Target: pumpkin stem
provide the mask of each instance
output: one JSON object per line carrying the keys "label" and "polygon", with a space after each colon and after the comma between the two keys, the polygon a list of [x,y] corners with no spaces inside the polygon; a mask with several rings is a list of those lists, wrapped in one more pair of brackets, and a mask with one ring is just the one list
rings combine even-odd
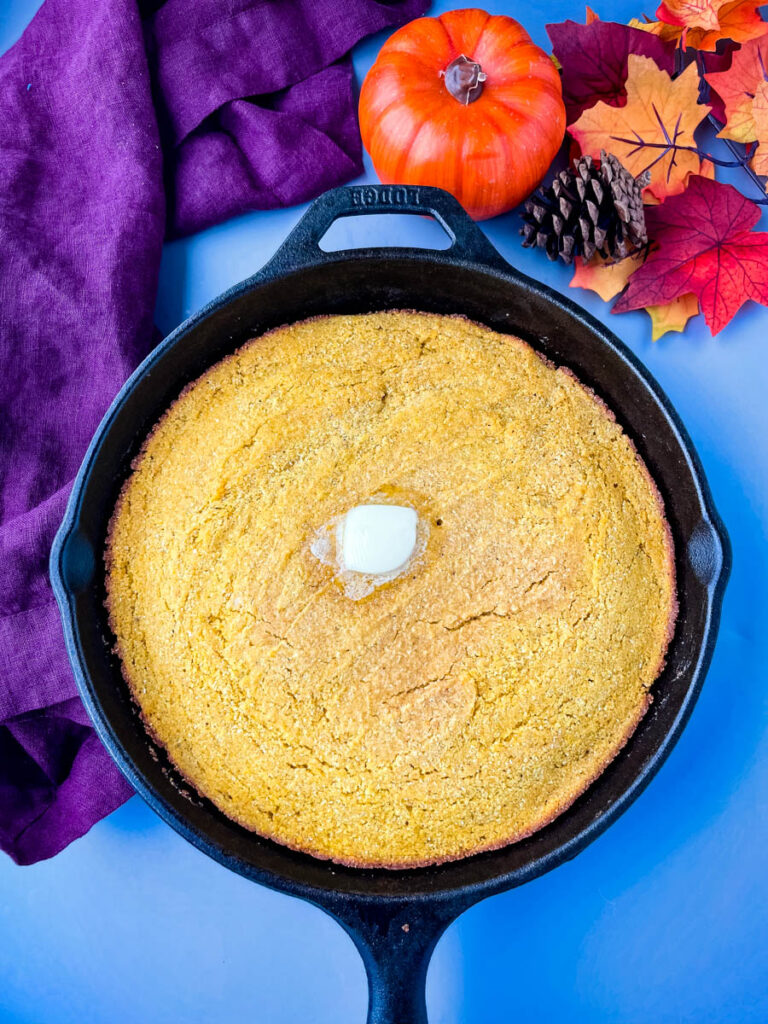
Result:
{"label": "pumpkin stem", "polygon": [[445,82],[446,89],[456,100],[464,105],[468,105],[479,98],[483,90],[483,84],[487,78],[480,64],[470,60],[465,55],[460,55],[451,62],[444,71],[440,72]]}

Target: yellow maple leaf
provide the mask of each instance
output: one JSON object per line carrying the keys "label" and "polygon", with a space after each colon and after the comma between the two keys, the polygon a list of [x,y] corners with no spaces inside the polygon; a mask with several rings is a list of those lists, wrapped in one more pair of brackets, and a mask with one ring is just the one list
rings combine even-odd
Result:
{"label": "yellow maple leaf", "polygon": [[611,152],[636,176],[648,169],[652,177],[647,191],[658,200],[683,192],[690,174],[700,173],[701,163],[698,154],[686,147],[695,147],[694,130],[709,112],[707,107],[698,103],[699,79],[696,63],[692,63],[675,79],[659,68],[651,58],[630,54],[628,58],[628,72],[625,86],[627,97],[626,106],[616,108],[601,101],[584,111],[580,117],[568,130],[579,144],[583,153],[599,158],[601,148]]}
{"label": "yellow maple leaf", "polygon": [[751,161],[751,167],[759,175],[768,176],[768,81],[763,81],[757,88],[752,105],[752,114],[758,146]]}
{"label": "yellow maple leaf", "polygon": [[649,21],[632,18],[628,23],[629,27],[636,28],[658,36],[664,41],[677,41],[681,38],[683,30],[682,26],[670,25],[661,21]]}
{"label": "yellow maple leaf", "polygon": [[646,311],[651,318],[652,328],[652,340],[656,341],[666,333],[671,332],[682,332],[687,324],[688,320],[699,313],[699,302],[697,296],[693,294],[685,294],[667,304],[647,306]]}
{"label": "yellow maple leaf", "polygon": [[758,10],[764,0],[732,0],[720,3],[714,2],[709,6],[717,13],[717,26],[713,28],[692,27],[681,21],[665,21],[662,16],[667,17],[663,9],[670,6],[664,3],[657,13],[662,20],[646,22],[633,19],[629,22],[630,26],[655,34],[666,40],[680,40],[685,34],[685,45],[703,51],[714,51],[719,39],[730,39],[738,43],[743,43],[751,39],[760,37],[768,31],[768,24],[760,15]]}
{"label": "yellow maple leaf", "polygon": [[717,138],[729,139],[744,144],[756,140],[756,127],[753,112],[753,97],[743,94],[741,98],[726,108],[726,112],[728,120],[726,125],[718,134]]}
{"label": "yellow maple leaf", "polygon": [[606,302],[620,293],[626,285],[630,276],[643,262],[643,254],[636,253],[616,262],[609,262],[597,254],[586,264],[580,256],[574,259],[575,269],[569,287],[578,287],[594,291]]}

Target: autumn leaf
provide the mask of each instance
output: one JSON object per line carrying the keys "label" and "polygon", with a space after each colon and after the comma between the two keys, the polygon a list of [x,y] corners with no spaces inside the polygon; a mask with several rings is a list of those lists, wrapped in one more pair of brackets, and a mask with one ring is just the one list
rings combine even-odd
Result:
{"label": "autumn leaf", "polygon": [[[620,293],[626,286],[632,274],[643,264],[645,257],[644,253],[635,253],[622,260],[614,262],[607,261],[597,254],[586,264],[581,257],[576,257],[574,261],[575,267],[573,276],[569,286],[592,290],[607,302]],[[655,341],[666,333],[673,331],[682,331],[690,318],[699,312],[698,300],[695,295],[687,294],[667,304],[649,306],[646,310],[651,318],[652,326],[652,340]]]}
{"label": "autumn leaf", "polygon": [[751,161],[751,167],[759,175],[768,176],[768,82],[764,81],[759,86],[752,104],[752,114],[755,126],[755,130],[759,145]]}
{"label": "autumn leaf", "polygon": [[644,257],[643,253],[635,253],[621,260],[612,262],[606,260],[597,254],[586,264],[580,256],[574,259],[575,269],[569,287],[578,287],[591,290],[596,293],[606,302],[620,293],[625,287],[631,274],[642,264]]}
{"label": "autumn leaf", "polygon": [[599,101],[615,106],[622,106],[626,97],[625,84],[628,72],[628,56],[635,54],[651,58],[657,66],[671,74],[674,69],[674,42],[667,43],[647,33],[617,23],[595,20],[585,25],[570,21],[546,26],[553,48],[555,57],[563,69],[562,85],[568,124],[576,121],[583,112]]}
{"label": "autumn leaf", "polygon": [[[607,302],[620,293],[626,286],[632,274],[644,263],[645,253],[635,253],[622,260],[614,262],[608,261],[597,254],[586,264],[580,256],[574,259],[575,270],[569,286],[592,290]],[[689,319],[699,312],[698,300],[694,294],[687,294],[667,304],[653,305],[645,308],[651,319],[652,329],[652,340],[656,341],[666,333],[674,331],[683,331]]]}
{"label": "autumn leaf", "polygon": [[719,28],[713,31],[689,32],[686,38],[687,45],[703,51],[714,51],[718,42],[725,39],[738,43],[744,43],[752,39],[761,37],[768,32],[768,25],[759,12],[764,0],[734,0],[734,2],[724,4],[718,12]]}
{"label": "autumn leaf", "polygon": [[716,178],[715,170],[715,166],[712,162],[705,158],[701,161],[701,168],[699,172],[700,176],[712,179]]}
{"label": "autumn leaf", "polygon": [[682,332],[691,318],[699,313],[699,303],[696,295],[689,293],[683,295],[667,304],[647,306],[646,311],[650,316],[652,327],[652,341],[656,341],[668,332]]}
{"label": "autumn leaf", "polygon": [[701,162],[695,148],[694,130],[708,114],[708,108],[698,103],[699,80],[696,65],[692,63],[674,80],[648,57],[629,54],[626,85],[627,103],[618,109],[601,102],[585,111],[568,130],[580,145],[583,153],[599,158],[601,148],[614,153],[636,177],[646,169],[652,174],[648,190],[659,201],[684,190],[689,176],[700,172]]}
{"label": "autumn leaf", "polygon": [[[713,179],[716,177],[715,166],[710,160],[702,157],[700,169],[697,173],[701,176]],[[646,190],[643,196],[643,200],[644,206],[658,205],[664,200],[656,198],[650,191]],[[690,175],[686,175],[686,186],[690,176]]]}
{"label": "autumn leaf", "polygon": [[759,85],[768,79],[768,37],[750,41],[733,54],[730,67],[726,70],[704,74],[704,78],[723,101],[725,113],[725,126],[720,133],[720,137],[744,143],[757,140],[758,136],[752,107]]}
{"label": "autumn leaf", "polygon": [[730,186],[694,174],[683,194],[670,197],[662,205],[645,210],[649,236],[656,247],[630,279],[628,288],[612,309],[617,313],[670,302],[688,293],[696,296],[712,333],[717,335],[749,298],[768,306],[768,233],[751,231],[760,216],[760,208]]}
{"label": "autumn leaf", "polygon": [[723,99],[707,80],[708,74],[728,71],[731,67],[733,56],[740,48],[739,44],[736,44],[729,40],[720,40],[715,52],[703,53],[698,57],[702,80],[702,86],[706,93],[702,101],[709,105],[714,116],[721,124],[725,124],[726,118],[725,107]]}
{"label": "autumn leaf", "polygon": [[728,3],[712,4],[717,14],[717,27],[713,29],[690,27],[679,21],[667,21],[662,13],[662,8],[669,8],[669,4],[663,4],[657,12],[660,21],[638,22],[635,18],[630,22],[632,26],[655,35],[665,41],[678,41],[685,35],[685,46],[704,51],[714,51],[718,42],[724,39],[730,39],[737,43],[742,43],[762,35],[768,31],[768,22],[764,21],[758,12],[763,0],[732,0]]}
{"label": "autumn leaf", "polygon": [[657,15],[661,20],[673,25],[688,28],[698,28],[708,30],[715,30],[719,28],[718,12],[723,0],[665,0],[660,5],[657,11]]}
{"label": "autumn leaf", "polygon": [[659,38],[665,42],[669,42],[676,46],[681,38],[683,30],[681,26],[671,25],[661,21],[651,21],[644,17],[642,20],[634,18],[630,19],[629,26],[643,31]]}
{"label": "autumn leaf", "polygon": [[585,20],[587,25],[600,20],[599,17],[592,8],[587,5],[586,10]]}

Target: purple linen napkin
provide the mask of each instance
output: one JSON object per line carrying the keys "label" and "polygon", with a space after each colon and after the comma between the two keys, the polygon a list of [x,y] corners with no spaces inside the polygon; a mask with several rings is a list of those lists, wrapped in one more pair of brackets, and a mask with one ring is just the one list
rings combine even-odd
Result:
{"label": "purple linen napkin", "polygon": [[47,0],[18,43],[0,61],[0,817],[0,846],[22,865],[51,857],[132,793],[98,741],[76,694],[47,573],[48,554],[76,471],[89,440],[116,391],[153,342],[152,319],[163,236],[191,232],[243,211],[302,202],[362,171],[352,68],[347,52],[361,37],[423,14],[426,0],[229,0],[169,0],[142,19],[137,0]]}

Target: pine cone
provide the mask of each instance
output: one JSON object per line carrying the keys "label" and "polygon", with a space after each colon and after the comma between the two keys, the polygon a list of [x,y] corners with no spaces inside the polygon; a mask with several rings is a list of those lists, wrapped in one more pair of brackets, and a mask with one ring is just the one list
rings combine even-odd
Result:
{"label": "pine cone", "polygon": [[647,243],[647,237],[641,192],[651,178],[647,170],[636,179],[613,154],[602,151],[598,164],[589,156],[583,156],[574,162],[573,168],[564,169],[548,187],[537,190],[526,203],[521,232],[524,247],[540,246],[552,262],[559,257],[568,265],[576,255],[581,255],[586,263],[597,251],[607,258],[620,259]]}

